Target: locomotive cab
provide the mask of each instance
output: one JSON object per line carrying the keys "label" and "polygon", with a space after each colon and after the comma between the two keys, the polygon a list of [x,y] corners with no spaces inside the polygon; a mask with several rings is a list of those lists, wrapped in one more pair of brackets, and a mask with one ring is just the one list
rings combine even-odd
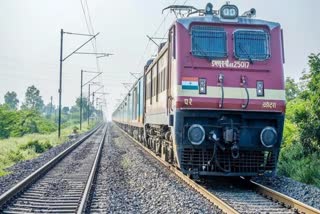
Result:
{"label": "locomotive cab", "polygon": [[242,176],[271,175],[275,173],[282,136],[285,110],[285,99],[283,65],[284,59],[283,55],[282,32],[280,24],[251,18],[256,14],[254,8],[240,16],[237,6],[226,4],[218,11],[214,11],[210,5],[207,6],[203,16],[196,16],[178,19],[174,26],[175,39],[171,40],[175,50],[172,59],[173,88],[174,100],[171,113],[174,118],[173,131],[177,149],[176,150],[177,164],[184,173],[205,176]]}

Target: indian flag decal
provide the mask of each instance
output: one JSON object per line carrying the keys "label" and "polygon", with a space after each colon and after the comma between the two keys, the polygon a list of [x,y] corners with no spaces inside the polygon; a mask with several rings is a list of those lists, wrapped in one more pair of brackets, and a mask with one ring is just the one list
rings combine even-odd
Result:
{"label": "indian flag decal", "polygon": [[198,78],[196,77],[182,77],[182,89],[185,90],[198,90]]}

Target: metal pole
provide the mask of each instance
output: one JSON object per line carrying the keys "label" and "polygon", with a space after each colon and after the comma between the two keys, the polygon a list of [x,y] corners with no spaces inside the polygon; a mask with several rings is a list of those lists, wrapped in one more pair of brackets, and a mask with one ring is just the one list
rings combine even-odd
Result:
{"label": "metal pole", "polygon": [[92,105],[94,108],[94,103],[95,93],[93,92]]}
{"label": "metal pole", "polygon": [[95,111],[94,104],[94,100],[95,94],[94,91],[92,97],[93,95],[92,100],[93,111]]}
{"label": "metal pole", "polygon": [[82,98],[83,100],[82,96],[82,92],[83,78],[83,70],[81,70],[81,85],[80,89],[81,87],[80,94],[80,131],[82,128]]}
{"label": "metal pole", "polygon": [[59,111],[58,128],[58,136],[60,139],[61,133],[61,106],[62,90],[62,71],[63,55],[63,29],[61,29],[61,33],[60,50],[60,68],[59,79],[60,77],[59,82]]}
{"label": "metal pole", "polygon": [[88,93],[87,108],[87,118],[88,126],[89,128],[89,124],[90,110],[90,83],[88,86]]}
{"label": "metal pole", "polygon": [[101,121],[103,121],[103,116],[102,105],[100,105],[100,113]]}

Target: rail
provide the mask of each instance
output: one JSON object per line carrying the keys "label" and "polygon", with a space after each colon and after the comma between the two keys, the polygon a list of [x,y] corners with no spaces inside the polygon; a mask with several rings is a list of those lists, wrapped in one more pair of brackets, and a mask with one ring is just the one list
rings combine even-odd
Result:
{"label": "rail", "polygon": [[198,184],[180,171],[179,170],[163,160],[159,157],[155,155],[152,151],[145,147],[139,142],[119,127],[116,125],[119,129],[121,131],[138,145],[142,148],[149,154],[159,161],[159,162],[165,166],[172,172],[182,180],[190,186],[204,197],[209,201],[219,207],[224,213],[233,214],[238,214],[239,212],[237,211],[228,204],[220,199],[219,198],[219,197],[210,192],[200,185]]}
{"label": "rail", "polygon": [[267,187],[257,183],[253,181],[251,181],[251,184],[255,186],[253,187],[257,190],[256,191],[263,195],[265,195],[272,198],[272,199],[280,202],[294,209],[300,213],[313,214],[320,214],[320,210],[317,209],[301,202],[297,200],[287,196],[281,193],[271,189]]}
{"label": "rail", "polygon": [[85,212],[87,203],[89,198],[89,194],[90,194],[92,188],[92,184],[95,178],[98,167],[101,157],[102,147],[103,149],[105,139],[108,131],[108,125],[99,146],[96,157],[94,162],[85,188],[82,199],[81,198],[80,204],[78,208],[77,214],[80,214]]}
{"label": "rail", "polygon": [[[203,196],[212,203],[219,207],[223,212],[233,214],[240,213],[228,204],[217,196],[210,192],[202,186],[198,184],[187,176],[183,174],[180,170],[166,162],[159,157],[155,155],[152,151],[145,147],[139,142],[115,124],[119,129],[122,132],[132,140],[149,154],[159,161],[160,163],[164,165],[172,172],[182,180]],[[292,208],[299,213],[314,214],[320,214],[320,210],[317,209],[310,206],[290,197],[257,183],[252,181],[250,181],[254,188],[261,194],[269,197],[276,201],[280,202],[284,204],[288,207]]]}
{"label": "rail", "polygon": [[10,189],[4,193],[0,196],[0,208],[12,198],[21,192],[28,186],[35,181],[40,177],[47,172],[56,165],[59,161],[65,157],[83,142],[91,136],[104,125],[102,123],[95,128],[75,143],[60,153],[55,157],[47,163],[34,172],[24,179],[15,185]]}

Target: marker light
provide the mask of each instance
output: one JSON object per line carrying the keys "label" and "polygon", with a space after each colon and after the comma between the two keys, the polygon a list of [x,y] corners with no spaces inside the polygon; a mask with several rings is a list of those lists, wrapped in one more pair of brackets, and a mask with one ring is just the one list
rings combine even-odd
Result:
{"label": "marker light", "polygon": [[264,82],[262,81],[257,81],[256,84],[256,92],[258,97],[263,97],[264,95]]}
{"label": "marker light", "polygon": [[213,15],[213,5],[210,3],[209,2],[206,6],[205,11],[205,15]]}
{"label": "marker light", "polygon": [[206,78],[199,78],[199,94],[207,94],[207,82]]}
{"label": "marker light", "polygon": [[220,12],[221,18],[226,19],[234,19],[238,17],[239,13],[239,12],[238,8],[234,5],[227,5],[229,4],[222,6],[220,10]]}

